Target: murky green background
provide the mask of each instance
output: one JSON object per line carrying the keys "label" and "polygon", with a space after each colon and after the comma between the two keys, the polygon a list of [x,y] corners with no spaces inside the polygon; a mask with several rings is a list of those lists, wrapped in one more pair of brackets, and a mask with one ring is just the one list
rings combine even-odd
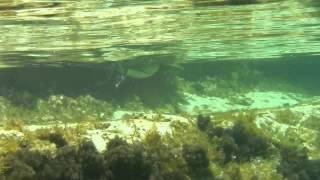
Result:
{"label": "murky green background", "polygon": [[98,119],[106,120],[119,110],[147,111],[151,109],[157,112],[175,114],[185,112],[194,114],[204,111],[215,112],[246,109],[272,108],[293,106],[302,102],[315,100],[319,94],[320,85],[318,80],[320,63],[318,59],[320,54],[320,4],[315,0],[256,0],[264,3],[235,5],[233,1],[242,2],[238,0],[186,0],[116,1],[98,0],[92,1],[82,0],[78,1],[2,0],[0,4],[0,77],[0,94],[1,120],[20,119],[33,122],[58,120],[60,121]]}

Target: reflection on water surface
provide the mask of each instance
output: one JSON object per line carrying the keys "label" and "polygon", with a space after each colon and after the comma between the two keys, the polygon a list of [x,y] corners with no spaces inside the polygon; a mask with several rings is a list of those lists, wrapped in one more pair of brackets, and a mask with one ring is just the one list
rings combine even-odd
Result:
{"label": "reflection on water surface", "polygon": [[170,1],[122,1],[116,2],[103,0],[93,1],[47,1],[8,0],[0,2],[0,56],[2,65],[14,65],[33,62],[49,62],[64,61],[87,62],[98,62],[127,60],[142,57],[146,57],[161,59],[178,59],[180,62],[206,60],[255,59],[279,57],[290,54],[307,54],[314,55],[319,54],[320,20],[319,7],[312,3],[295,0],[283,0],[275,2],[235,6],[218,3],[207,3],[208,1],[193,1],[188,0]]}

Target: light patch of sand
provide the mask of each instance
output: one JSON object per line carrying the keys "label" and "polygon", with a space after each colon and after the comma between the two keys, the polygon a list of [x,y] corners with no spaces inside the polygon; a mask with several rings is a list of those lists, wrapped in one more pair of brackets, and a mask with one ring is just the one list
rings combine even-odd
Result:
{"label": "light patch of sand", "polygon": [[277,108],[294,106],[307,99],[302,96],[298,94],[271,91],[261,92],[250,92],[245,94],[230,98],[217,97],[211,96],[209,97],[205,96],[201,96],[194,94],[185,93],[186,103],[180,105],[180,109],[185,112],[192,114],[203,112],[212,112],[210,113],[219,112],[226,112],[234,110],[245,110],[256,109]]}

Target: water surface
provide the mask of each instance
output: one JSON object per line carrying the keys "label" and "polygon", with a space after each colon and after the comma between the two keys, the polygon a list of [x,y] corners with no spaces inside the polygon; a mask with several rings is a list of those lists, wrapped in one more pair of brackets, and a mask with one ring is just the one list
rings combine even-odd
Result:
{"label": "water surface", "polygon": [[41,1],[7,0],[0,3],[0,61],[2,66],[13,65],[22,65],[26,63],[41,62],[49,63],[56,62],[97,62],[131,60],[143,57],[160,60],[169,60],[182,62],[199,61],[265,59],[278,59],[297,55],[310,56],[319,55],[320,49],[320,8],[314,3],[295,0],[280,0],[276,2],[234,6],[221,3],[201,3],[202,1],[181,0],[177,1],[118,1],[104,0],[88,1],[84,0],[76,1],[67,1],[53,0]]}

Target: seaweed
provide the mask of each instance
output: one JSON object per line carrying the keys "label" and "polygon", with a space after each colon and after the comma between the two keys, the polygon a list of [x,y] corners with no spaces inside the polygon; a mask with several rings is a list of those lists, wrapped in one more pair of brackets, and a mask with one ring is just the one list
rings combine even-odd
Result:
{"label": "seaweed", "polygon": [[79,162],[80,162],[83,175],[84,179],[88,180],[92,180],[101,179],[106,175],[103,155],[98,152],[92,141],[84,141],[79,147],[78,152]]}
{"label": "seaweed", "polygon": [[118,138],[110,141],[107,146],[107,150],[104,155],[105,161],[105,167],[110,170],[111,173],[107,177],[111,180],[125,180],[129,179],[136,180],[148,180],[151,174],[151,164],[146,160],[142,144],[136,143],[130,144]]}
{"label": "seaweed", "polygon": [[229,128],[223,128],[219,126],[213,126],[213,124],[207,128],[206,132],[209,139],[214,139],[214,138],[218,139],[218,143],[220,144],[219,148],[224,152],[225,158],[224,162],[227,163],[233,160],[242,161],[248,161],[253,158],[258,156],[265,157],[270,154],[270,148],[272,144],[272,140],[266,136],[264,132],[260,129],[258,129],[254,123],[255,115],[253,112],[245,114],[243,113],[231,118],[237,119],[233,122],[233,126]]}
{"label": "seaweed", "polygon": [[165,138],[161,136],[155,126],[147,132],[143,141],[143,145],[144,145],[147,156],[148,161],[152,163],[152,173],[150,179],[155,180],[183,180],[187,179],[187,172],[185,164],[182,156],[179,150],[177,152],[177,148]]}
{"label": "seaweed", "polygon": [[293,112],[289,109],[283,109],[285,110],[281,110],[277,112],[276,112],[275,116],[276,114],[275,120],[279,122],[279,123],[283,123],[289,125],[296,125],[299,121],[297,120],[300,120],[300,117]]}
{"label": "seaweed", "polygon": [[21,132],[22,130],[23,132],[24,122],[22,120],[18,119],[10,119],[6,121],[5,120],[3,125],[5,130],[16,130]]}
{"label": "seaweed", "polygon": [[13,161],[11,165],[15,167],[15,169],[12,168],[12,171],[8,172],[7,173],[5,177],[9,180],[34,180],[35,174],[35,172],[32,167],[31,167],[24,163],[20,161]]}
{"label": "seaweed", "polygon": [[82,176],[81,165],[79,162],[77,153],[76,149],[70,146],[65,146],[63,147],[58,149],[58,150],[57,154],[55,158],[50,159],[50,161],[46,163],[46,167],[42,172],[42,176],[40,176],[41,179],[46,178],[52,180],[59,180],[57,179],[66,180],[73,180],[82,179],[83,175]]}
{"label": "seaweed", "polygon": [[45,161],[46,157],[40,153],[36,151],[31,151],[28,149],[21,149],[16,152],[7,156],[6,165],[7,168],[5,169],[4,174],[9,180],[11,179],[13,180],[24,179],[28,180],[28,179],[32,180],[37,179],[36,176],[36,172],[38,172],[42,170],[44,159]]}
{"label": "seaweed", "polygon": [[85,143],[80,145],[78,151],[76,147],[68,146],[67,145],[59,148],[54,156],[48,152],[35,151],[28,148],[23,148],[14,153],[7,155],[5,163],[7,167],[4,171],[3,174],[7,179],[18,180],[30,179],[35,180],[47,179],[50,180],[62,180],[95,179],[99,179],[104,171],[103,166],[102,156],[98,154],[93,145],[89,143]]}
{"label": "seaweed", "polygon": [[283,176],[289,180],[293,180],[297,179],[302,180],[311,180],[318,179],[320,176],[320,160],[318,159],[310,160],[308,157],[307,152],[305,148],[300,149],[294,146],[290,145],[282,145],[280,153],[281,153],[281,159],[280,163],[277,168],[278,172],[282,174],[283,174]]}
{"label": "seaweed", "polygon": [[[155,126],[142,136],[131,143],[117,136],[110,140],[106,145],[106,150],[98,153],[92,141],[80,138],[76,141],[68,137],[69,130],[58,128],[51,130],[43,130],[37,131],[32,135],[25,136],[26,140],[15,143],[12,149],[0,154],[1,166],[0,179],[19,180],[29,179],[36,180],[77,180],[81,179],[92,180],[122,180],[126,179],[137,180],[202,180],[225,179],[275,179],[280,180],[284,178],[291,180],[296,179],[308,180],[320,177],[320,160],[308,158],[306,149],[299,150],[293,146],[286,145],[281,142],[275,142],[255,125],[256,113],[250,112],[236,115],[228,115],[228,127],[216,121],[211,121],[210,116],[199,115],[196,122],[192,123],[178,122],[171,123],[172,132],[164,135],[160,134]],[[30,142],[35,140],[41,143],[51,142],[57,145],[51,150],[34,148],[38,145]],[[25,146],[21,143],[31,143]]]}
{"label": "seaweed", "polygon": [[234,140],[238,147],[237,156],[240,160],[248,160],[251,158],[249,157],[261,156],[263,157],[267,155],[269,147],[271,147],[271,140],[267,138],[261,130],[256,127],[253,123],[247,122],[238,122],[233,126],[232,130],[232,134],[231,134]]}
{"label": "seaweed", "polygon": [[213,126],[211,124],[211,120],[210,116],[205,116],[201,114],[199,116],[198,114],[197,121],[197,125],[198,129],[202,131],[206,131],[209,126]]}
{"label": "seaweed", "polygon": [[208,158],[207,152],[203,147],[195,145],[185,144],[183,146],[182,153],[185,160],[187,164],[188,170],[188,172],[192,178],[193,179],[213,179],[213,176],[209,170],[209,164],[210,162]]}
{"label": "seaweed", "polygon": [[40,135],[39,139],[44,140],[48,140],[50,142],[55,144],[57,148],[60,148],[67,145],[68,144],[66,140],[63,136],[64,135],[56,131],[54,132],[49,132],[48,134],[44,134]]}

